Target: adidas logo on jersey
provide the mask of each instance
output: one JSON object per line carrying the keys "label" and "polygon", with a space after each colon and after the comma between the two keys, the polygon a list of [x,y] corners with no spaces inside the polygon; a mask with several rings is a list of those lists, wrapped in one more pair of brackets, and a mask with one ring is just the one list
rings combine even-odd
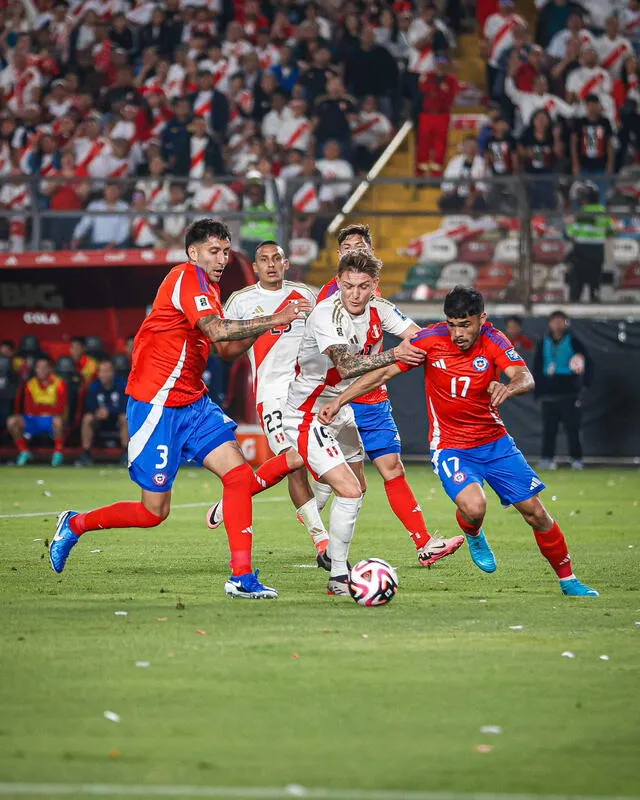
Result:
{"label": "adidas logo on jersey", "polygon": [[258,305],[255,309],[254,307],[253,313],[256,315],[261,315],[265,313],[263,308],[261,307],[263,306]]}
{"label": "adidas logo on jersey", "polygon": [[542,482],[536,477],[533,477],[531,481],[529,489],[532,490],[536,488],[541,485]]}
{"label": "adidas logo on jersey", "polygon": [[432,366],[442,369],[446,369],[446,364],[444,359],[440,359],[432,363]]}

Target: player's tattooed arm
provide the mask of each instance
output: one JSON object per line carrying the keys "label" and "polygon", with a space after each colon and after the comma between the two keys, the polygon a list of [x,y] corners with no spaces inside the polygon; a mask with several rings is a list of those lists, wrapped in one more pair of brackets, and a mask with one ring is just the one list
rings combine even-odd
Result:
{"label": "player's tattooed arm", "polygon": [[282,310],[275,314],[266,316],[261,316],[246,320],[236,320],[223,318],[214,314],[202,316],[197,322],[198,326],[208,337],[213,343],[228,341],[235,341],[258,336],[275,327],[289,324],[295,320],[304,317],[313,307],[308,300],[294,300],[287,304]]}
{"label": "player's tattooed arm", "polygon": [[342,379],[357,377],[395,362],[396,358],[393,349],[372,355],[350,354],[347,345],[333,345],[323,352],[332,360],[338,371]]}
{"label": "player's tattooed arm", "polygon": [[366,394],[382,385],[402,371],[396,362],[361,376],[355,381],[336,398],[320,409],[319,418],[323,424],[329,424],[335,417],[341,408],[364,394]]}
{"label": "player's tattooed arm", "polygon": [[534,378],[529,370],[526,366],[514,366],[507,367],[504,371],[509,379],[509,383],[505,384],[498,381],[492,381],[489,385],[488,390],[491,400],[491,405],[497,407],[510,397],[520,395],[533,390],[535,386]]}
{"label": "player's tattooed arm", "polygon": [[377,369],[387,366],[396,362],[401,362],[411,366],[418,366],[424,361],[425,351],[415,347],[407,340],[403,340],[400,345],[377,354],[368,355],[356,354],[349,354],[347,344],[332,345],[323,352],[330,357],[337,369],[342,379],[357,377]]}

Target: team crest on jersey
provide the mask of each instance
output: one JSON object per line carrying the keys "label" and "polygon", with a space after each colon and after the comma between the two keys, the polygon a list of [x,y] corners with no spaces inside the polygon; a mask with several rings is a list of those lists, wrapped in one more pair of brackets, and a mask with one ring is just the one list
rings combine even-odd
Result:
{"label": "team crest on jersey", "polygon": [[482,372],[486,371],[489,365],[488,359],[482,356],[479,356],[473,359],[473,367],[477,372]]}
{"label": "team crest on jersey", "polygon": [[194,298],[195,303],[198,311],[207,310],[212,310],[212,307],[210,303],[209,297],[206,295],[199,295]]}
{"label": "team crest on jersey", "polygon": [[452,478],[455,483],[459,484],[463,483],[466,479],[467,475],[462,471],[458,471],[453,474]]}
{"label": "team crest on jersey", "polygon": [[167,480],[167,474],[162,472],[158,472],[153,475],[153,481],[155,485],[160,487],[166,484]]}
{"label": "team crest on jersey", "polygon": [[520,355],[515,348],[510,348],[510,349],[506,351],[506,356],[512,361],[517,361],[521,360],[521,356]]}

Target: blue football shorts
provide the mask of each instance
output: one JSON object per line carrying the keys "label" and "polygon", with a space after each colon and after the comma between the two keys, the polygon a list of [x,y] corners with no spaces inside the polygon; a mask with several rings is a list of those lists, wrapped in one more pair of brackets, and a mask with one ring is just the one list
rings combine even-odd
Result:
{"label": "blue football shorts", "polygon": [[172,487],[182,460],[191,461],[201,465],[205,457],[213,450],[224,443],[235,439],[236,423],[225,414],[220,407],[205,396],[194,403],[180,407],[164,407],[129,398],[127,406],[127,416],[130,438],[128,449],[129,471],[131,479],[143,489],[156,492],[166,492]]}
{"label": "blue football shorts", "polygon": [[503,506],[524,501],[536,495],[546,487],[524,457],[511,436],[505,435],[498,440],[475,448],[465,449],[445,449],[431,451],[431,455],[433,470],[439,477],[448,496],[454,501],[462,489],[473,483],[478,483],[483,487],[485,480],[498,496]]}
{"label": "blue football shorts", "polygon": [[31,436],[48,435],[53,437],[53,416],[49,415],[45,416],[33,415],[23,415],[25,426],[24,431],[27,436]]}
{"label": "blue football shorts", "polygon": [[375,404],[359,403],[351,403],[357,427],[359,432],[368,458],[372,461],[381,456],[393,453],[399,454],[401,450],[401,439],[392,412],[391,402],[387,400]]}

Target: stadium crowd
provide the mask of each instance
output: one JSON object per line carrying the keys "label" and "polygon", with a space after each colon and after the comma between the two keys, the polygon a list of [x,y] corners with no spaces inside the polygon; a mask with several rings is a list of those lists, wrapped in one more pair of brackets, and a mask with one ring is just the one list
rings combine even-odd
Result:
{"label": "stadium crowd", "polygon": [[[418,117],[417,174],[446,177],[441,204],[443,211],[480,210],[505,202],[505,191],[490,191],[483,178],[521,173],[534,176],[612,174],[637,157],[639,78],[640,9],[637,0],[537,0],[539,15],[535,32],[515,11],[513,0],[488,0],[472,4],[459,0],[312,2],[241,0],[9,0],[0,9],[0,209],[17,212],[34,206],[70,214],[45,220],[41,237],[54,248],[170,247],[179,241],[187,210],[222,214],[240,210],[253,212],[242,224],[240,239],[251,243],[274,235],[276,206],[293,209],[294,233],[323,241],[323,225],[314,215],[335,211],[351,189],[355,173],[370,168],[402,120],[414,114]],[[457,78],[451,55],[466,12],[477,15],[486,62],[489,123],[445,166],[450,112],[464,86]],[[10,250],[24,250],[28,215],[2,219]],[[538,180],[530,190],[533,209],[557,207],[555,183]],[[33,193],[21,177],[41,176]],[[133,207],[136,217],[121,217],[116,213]],[[605,183],[596,181],[604,198]]]}

